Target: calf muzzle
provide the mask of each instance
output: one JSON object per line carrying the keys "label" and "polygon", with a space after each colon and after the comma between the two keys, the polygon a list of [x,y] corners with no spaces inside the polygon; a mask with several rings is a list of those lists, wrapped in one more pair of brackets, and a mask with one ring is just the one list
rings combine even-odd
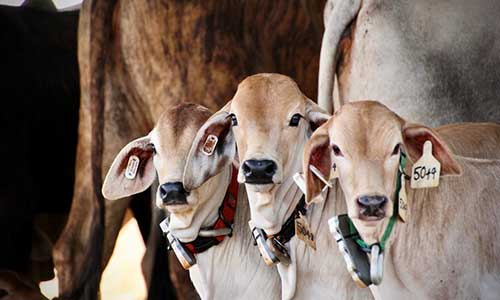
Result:
{"label": "calf muzzle", "polygon": [[273,183],[273,177],[276,173],[277,169],[277,165],[274,161],[270,160],[256,160],[253,159],[249,160],[243,161],[242,170],[245,177],[245,183],[252,184],[268,184]]}
{"label": "calf muzzle", "polygon": [[182,182],[168,182],[163,184],[159,187],[160,195],[162,201],[164,205],[180,205],[187,204],[187,200],[188,192],[184,188]]}
{"label": "calf muzzle", "polygon": [[376,217],[381,218],[385,216],[384,207],[388,200],[386,196],[360,196],[357,200],[360,210],[361,215],[368,217]]}

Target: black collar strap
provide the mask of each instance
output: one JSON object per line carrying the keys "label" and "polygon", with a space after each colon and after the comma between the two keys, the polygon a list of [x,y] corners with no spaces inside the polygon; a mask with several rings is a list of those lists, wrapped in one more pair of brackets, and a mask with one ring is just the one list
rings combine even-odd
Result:
{"label": "black collar strap", "polygon": [[279,233],[275,234],[276,235],[271,236],[279,241],[283,245],[290,241],[290,240],[295,234],[295,220],[300,217],[300,214],[305,215],[307,210],[305,203],[305,195],[302,195],[295,209],[285,222],[282,227]]}

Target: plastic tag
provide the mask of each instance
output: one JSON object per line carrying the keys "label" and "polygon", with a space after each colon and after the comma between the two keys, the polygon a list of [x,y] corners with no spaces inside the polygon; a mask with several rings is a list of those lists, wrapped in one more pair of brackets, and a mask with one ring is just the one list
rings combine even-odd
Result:
{"label": "plastic tag", "polygon": [[408,217],[408,207],[406,191],[405,186],[405,175],[401,173],[401,188],[398,195],[398,210],[400,219],[404,222],[406,222]]}
{"label": "plastic tag", "polygon": [[330,174],[330,182],[333,179],[335,179],[339,177],[338,168],[335,162],[334,161]]}
{"label": "plastic tag", "polygon": [[423,153],[421,158],[414,164],[412,168],[411,179],[411,188],[417,189],[418,188],[425,188],[436,187],[439,185],[440,169],[440,164],[438,160],[432,155],[432,144],[430,141],[426,141],[423,146]]}
{"label": "plastic tag", "polygon": [[126,178],[131,180],[135,178],[137,174],[137,171],[139,166],[140,160],[137,156],[133,155],[132,154],[129,158],[126,170],[125,171],[125,176]]}
{"label": "plastic tag", "polygon": [[296,184],[304,194],[306,193],[306,189],[305,180],[303,174],[298,172],[299,173],[294,174],[293,177],[294,181]]}
{"label": "plastic tag", "polygon": [[321,173],[315,166],[311,165],[309,167],[313,174],[317,176],[325,185],[331,188],[332,186],[332,185],[329,181],[324,178],[322,173]]}
{"label": "plastic tag", "polygon": [[208,135],[208,136],[202,148],[202,152],[206,155],[208,156],[212,155],[216,148],[218,141],[218,140],[217,136],[213,135]]}
{"label": "plastic tag", "polygon": [[299,214],[299,218],[295,218],[295,233],[298,238],[303,241],[310,247],[315,250],[316,250],[316,243],[314,238],[314,234],[311,232],[310,227],[307,220],[305,218],[300,212]]}

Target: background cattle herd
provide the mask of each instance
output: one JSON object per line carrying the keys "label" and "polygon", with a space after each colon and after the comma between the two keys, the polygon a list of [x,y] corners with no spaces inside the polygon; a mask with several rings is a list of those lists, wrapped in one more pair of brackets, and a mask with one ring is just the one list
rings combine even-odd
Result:
{"label": "background cattle herd", "polygon": [[500,299],[500,18],[500,0],[465,1],[311,0],[85,0],[78,11],[56,12],[48,0],[30,1],[21,7],[0,6],[0,84],[4,98],[2,113],[2,166],[0,192],[0,299],[45,299],[37,285],[58,275],[59,299],[98,299],[102,272],[110,259],[127,210],[131,210],[137,222],[146,248],[141,267],[149,299]]}

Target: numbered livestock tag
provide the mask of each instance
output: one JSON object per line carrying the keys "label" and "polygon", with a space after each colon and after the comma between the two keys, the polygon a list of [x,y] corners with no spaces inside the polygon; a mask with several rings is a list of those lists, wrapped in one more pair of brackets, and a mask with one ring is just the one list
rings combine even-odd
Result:
{"label": "numbered livestock tag", "polygon": [[338,170],[338,168],[335,162],[334,161],[330,174],[330,180],[334,179],[339,177]]}
{"label": "numbered livestock tag", "polygon": [[214,135],[208,135],[208,136],[203,146],[202,151],[205,155],[209,156],[212,155],[216,148],[216,146],[218,142],[218,138]]}
{"label": "numbered livestock tag", "polygon": [[314,235],[310,229],[308,222],[304,216],[299,212],[299,218],[295,218],[295,233],[298,238],[303,241],[310,247],[315,250],[316,250],[316,243],[314,237]]}
{"label": "numbered livestock tag", "polygon": [[125,176],[126,178],[131,180],[135,178],[137,174],[137,171],[139,166],[140,160],[137,156],[133,155],[132,154],[129,158],[126,170],[125,171]]}
{"label": "numbered livestock tag", "polygon": [[429,140],[424,143],[423,148],[423,153],[421,158],[415,162],[412,168],[411,179],[411,188],[417,189],[418,188],[423,188],[436,187],[439,185],[440,169],[440,164],[438,160],[432,155],[432,144]]}
{"label": "numbered livestock tag", "polygon": [[408,207],[406,191],[405,186],[405,175],[401,173],[401,187],[398,196],[398,204],[399,216],[403,222],[406,222],[408,217]]}

